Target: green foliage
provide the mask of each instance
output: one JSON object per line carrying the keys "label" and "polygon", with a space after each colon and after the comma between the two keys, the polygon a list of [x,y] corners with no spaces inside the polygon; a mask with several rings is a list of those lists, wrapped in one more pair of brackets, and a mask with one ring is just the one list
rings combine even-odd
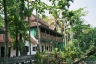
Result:
{"label": "green foliage", "polygon": [[[66,34],[68,34],[69,35],[68,38],[67,45],[68,46],[64,47],[64,51],[60,51],[61,56],[64,61],[67,60],[65,61],[70,60],[74,60],[81,57],[86,54],[88,53],[87,50],[90,52],[90,48],[92,51],[92,49],[96,49],[94,48],[91,49],[91,46],[94,45],[95,47],[95,39],[96,41],[95,36],[96,38],[95,33],[95,29],[91,28],[90,25],[85,25],[84,22],[85,20],[82,18],[89,12],[85,11],[84,12],[84,8],[80,8],[77,10],[72,11],[74,10],[72,10],[70,11],[66,9],[64,10],[63,11],[62,16],[63,14],[63,18],[65,18],[66,24],[69,23],[69,24],[65,26],[68,27],[70,25],[71,25],[73,36],[74,40],[73,38],[71,42],[69,38],[70,35],[69,36],[70,33],[70,29],[71,28],[66,28]],[[54,13],[52,13],[55,19],[59,18],[59,17],[56,10],[54,11],[52,12]],[[61,5],[63,2],[60,1],[58,5]],[[61,10],[64,9],[62,4],[61,9]],[[90,54],[88,54],[88,56],[92,55],[92,53]],[[93,53],[94,54],[95,54],[94,50]],[[56,51],[55,54],[56,56]],[[62,26],[64,26],[63,24]],[[63,27],[62,29],[64,29]]]}
{"label": "green foliage", "polygon": [[[74,0],[58,0],[60,1],[54,0],[50,0],[48,1],[52,2],[53,5],[52,6],[48,6],[49,13],[52,14],[55,19],[58,19],[60,15],[58,14],[62,12],[62,19],[65,19],[65,21],[62,21],[66,23],[66,25],[62,25],[62,28],[61,26],[63,33],[64,31],[63,29],[65,29],[65,32],[68,36],[67,39],[68,37],[67,41],[68,39],[66,47],[64,47],[64,51],[60,51],[61,56],[64,61],[74,60],[81,57],[87,53],[89,51],[96,48],[94,48],[95,44],[95,39],[96,41],[95,36],[96,38],[95,31],[95,27],[94,29],[89,26],[91,25],[85,25],[84,22],[85,20],[82,18],[89,12],[85,11],[84,12],[84,8],[80,8],[76,10],[72,10],[70,11],[66,8],[70,6],[70,1],[74,2],[72,1]],[[71,33],[70,29],[72,28],[73,38],[71,41],[70,37],[70,31]],[[55,57],[57,55],[58,51],[55,50],[53,53]],[[94,45],[92,49],[91,46],[93,45]],[[69,28],[67,27],[72,26]],[[88,55],[90,54],[87,55],[89,56],[92,54]],[[58,21],[59,23],[61,22],[59,21]],[[93,55],[95,53],[94,51]],[[63,27],[65,26],[66,28]],[[57,21],[56,22],[57,24]]]}
{"label": "green foliage", "polygon": [[71,61],[82,56],[83,54],[83,53],[79,47],[78,49],[78,41],[77,40],[73,40],[73,43],[71,40],[66,46],[65,48],[64,46],[64,51],[60,51],[62,59],[62,60],[67,61],[71,60],[69,61]]}
{"label": "green foliage", "polygon": [[[17,0],[12,1],[14,0],[8,0],[7,3],[7,13],[8,17],[7,15],[8,18],[9,30],[8,30],[13,43],[13,46],[19,50],[23,49],[23,48],[25,44],[24,42],[26,41],[22,40],[21,36],[19,35],[22,34],[22,36],[25,40],[29,40],[27,39],[28,37],[27,32],[28,28],[27,30],[28,25],[29,24],[24,21],[25,17],[27,17],[29,13],[30,16],[31,15],[31,11],[28,11],[32,9],[27,10],[29,9],[25,6],[27,5],[24,3],[28,1],[20,0],[19,1]],[[4,1],[0,0],[0,22],[0,26],[4,26],[4,22],[2,17],[1,16],[2,15],[3,15],[4,10],[3,12],[3,6],[2,2]],[[26,13],[27,11],[28,13]]]}
{"label": "green foliage", "polygon": [[85,59],[85,60],[90,61],[96,61],[96,56],[92,55],[91,56]]}
{"label": "green foliage", "polygon": [[[14,48],[18,49],[20,52],[23,52],[23,50],[25,45],[24,41],[21,40],[18,40],[18,42],[19,44],[16,43],[15,41],[13,43]],[[18,45],[18,46],[17,46]]]}
{"label": "green foliage", "polygon": [[4,20],[2,16],[3,14],[3,8],[2,1],[0,0],[0,27],[4,27]]}
{"label": "green foliage", "polygon": [[[12,0],[8,0],[7,5],[8,6],[8,21],[11,21],[9,22],[9,33],[10,33],[11,38],[14,40],[13,46],[19,49],[18,50],[21,50],[24,47],[24,40],[22,40],[20,39],[20,34],[22,34],[23,37],[25,37],[25,40],[28,36],[26,36],[26,33],[27,33],[27,25],[26,22],[24,21],[24,17],[26,17],[26,15],[24,15],[24,14],[26,10],[25,11],[26,7],[25,8],[24,1],[22,0],[21,1],[17,1],[17,0],[13,1]],[[14,12],[16,12],[14,13]],[[16,39],[18,39],[16,40]],[[28,9],[27,10],[28,10]],[[17,41],[18,40],[18,41]]]}
{"label": "green foliage", "polygon": [[2,17],[0,15],[0,27],[4,27],[4,22]]}
{"label": "green foliage", "polygon": [[45,53],[42,54],[38,52],[36,54],[36,60],[38,60],[34,63],[39,64],[44,64],[48,63],[48,55]]}

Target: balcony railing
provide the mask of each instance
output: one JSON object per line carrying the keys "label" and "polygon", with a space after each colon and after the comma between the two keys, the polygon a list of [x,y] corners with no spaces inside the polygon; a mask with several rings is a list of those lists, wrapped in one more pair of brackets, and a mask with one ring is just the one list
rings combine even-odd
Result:
{"label": "balcony railing", "polygon": [[62,42],[62,37],[57,37],[49,34],[43,33],[41,31],[40,36],[40,38],[42,38],[55,41]]}

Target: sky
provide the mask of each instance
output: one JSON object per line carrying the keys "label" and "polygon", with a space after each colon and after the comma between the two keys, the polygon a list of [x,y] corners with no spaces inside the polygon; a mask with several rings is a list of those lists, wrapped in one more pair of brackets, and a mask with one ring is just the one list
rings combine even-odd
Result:
{"label": "sky", "polygon": [[84,9],[86,10],[84,11],[88,11],[88,13],[84,18],[86,22],[85,23],[89,24],[94,27],[96,27],[96,0],[74,0],[74,3],[71,3],[70,10],[75,10],[79,8],[81,8],[88,7]]}
{"label": "sky", "polygon": [[[90,24],[92,27],[96,27],[96,0],[74,0],[74,3],[71,3],[71,4],[69,8],[71,10],[75,10],[81,8],[88,7],[84,9],[86,10],[84,11],[88,11],[88,14],[84,17],[85,21],[86,24]],[[41,0],[49,4],[50,6],[50,3],[48,3],[48,0]]]}

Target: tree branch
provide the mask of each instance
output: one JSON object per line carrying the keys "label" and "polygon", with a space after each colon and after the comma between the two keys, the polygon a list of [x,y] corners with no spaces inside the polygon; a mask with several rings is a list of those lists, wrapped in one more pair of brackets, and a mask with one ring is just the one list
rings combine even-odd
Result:
{"label": "tree branch", "polygon": [[76,60],[71,63],[73,64],[77,64],[81,61],[89,57],[90,56],[95,54],[95,51],[96,47],[95,46],[91,48],[89,48],[88,52],[85,53],[81,58]]}

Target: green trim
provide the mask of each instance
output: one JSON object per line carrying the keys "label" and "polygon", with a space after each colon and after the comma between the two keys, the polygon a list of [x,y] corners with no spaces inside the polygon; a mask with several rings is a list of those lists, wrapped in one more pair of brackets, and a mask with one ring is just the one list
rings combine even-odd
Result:
{"label": "green trim", "polygon": [[36,36],[37,28],[35,27],[31,28],[30,27],[30,32],[35,38]]}

